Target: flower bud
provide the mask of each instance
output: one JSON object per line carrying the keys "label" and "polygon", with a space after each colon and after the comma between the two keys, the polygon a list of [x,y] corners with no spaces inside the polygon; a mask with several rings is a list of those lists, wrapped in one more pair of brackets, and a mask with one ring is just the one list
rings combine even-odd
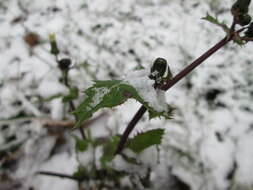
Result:
{"label": "flower bud", "polygon": [[51,49],[50,51],[52,53],[50,54],[57,55],[59,54],[59,50],[57,44],[56,39],[54,34],[50,34],[49,37]]}
{"label": "flower bud", "polygon": [[150,79],[156,79],[163,76],[165,74],[167,66],[167,61],[163,58],[157,58],[154,62],[151,68],[151,74],[149,76]]}
{"label": "flower bud", "polygon": [[248,12],[248,8],[250,4],[251,0],[237,0],[233,5],[231,9],[232,14],[236,17],[240,14],[247,14]]}
{"label": "flower bud", "polygon": [[243,14],[245,15],[239,15],[238,20],[238,22],[236,22],[242,26],[248,25],[251,21],[251,16],[247,14]]}
{"label": "flower bud", "polygon": [[61,59],[58,63],[58,67],[62,70],[68,70],[71,64],[71,60],[68,58],[63,58],[65,59]]}
{"label": "flower bud", "polygon": [[248,37],[253,38],[253,22],[251,22],[246,32],[245,31],[245,36]]}

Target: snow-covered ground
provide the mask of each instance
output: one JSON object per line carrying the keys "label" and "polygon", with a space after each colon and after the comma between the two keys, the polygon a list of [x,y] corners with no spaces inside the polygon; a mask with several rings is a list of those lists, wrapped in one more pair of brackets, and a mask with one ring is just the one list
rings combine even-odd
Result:
{"label": "snow-covered ground", "polygon": [[[58,94],[67,94],[67,89],[60,81],[61,74],[53,56],[49,53],[50,49],[48,34],[55,33],[61,51],[60,58],[68,57],[72,59],[73,67],[70,72],[71,83],[83,90],[90,86],[93,80],[120,79],[140,66],[148,68],[157,56],[167,58],[174,75],[224,37],[223,30],[201,19],[208,12],[213,15],[217,15],[219,19],[231,23],[230,7],[234,1],[230,0],[210,0],[206,1],[194,0],[117,0],[89,0],[85,1],[79,0],[72,1],[64,0],[0,0],[0,55],[1,59],[0,70],[0,175],[0,190],[13,189],[34,189],[38,190],[55,189],[73,190],[78,189],[76,181],[39,175],[34,174],[41,170],[59,172],[72,175],[78,165],[71,131],[63,129],[48,129],[43,124],[49,120],[60,121],[64,119],[74,119],[67,114],[68,110],[62,103],[60,98],[49,99]],[[148,120],[147,114],[136,127],[135,132],[151,128],[166,128],[166,134],[161,145],[159,165],[156,159],[156,151],[151,148],[143,152],[139,159],[152,168],[151,178],[155,189],[168,189],[169,179],[175,176],[189,185],[192,190],[223,190],[230,189],[251,190],[253,186],[253,152],[251,148],[253,144],[253,85],[252,46],[249,42],[244,48],[231,43],[211,57],[202,65],[166,93],[166,101],[175,107],[174,119],[167,121],[160,119]],[[92,135],[99,137],[123,132],[127,124],[141,105],[132,100],[114,109],[104,110],[107,114],[91,126]],[[18,150],[3,156],[1,151],[22,143]],[[117,156],[114,161],[115,167],[121,168],[125,166]],[[20,117],[10,121],[2,121],[14,117]]]}

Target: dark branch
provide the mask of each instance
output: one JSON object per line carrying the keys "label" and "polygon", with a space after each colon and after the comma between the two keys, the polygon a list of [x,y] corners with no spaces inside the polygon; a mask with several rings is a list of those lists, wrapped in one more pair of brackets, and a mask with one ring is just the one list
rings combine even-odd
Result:
{"label": "dark branch", "polygon": [[127,140],[129,135],[134,128],[135,126],[144,114],[145,113],[147,109],[142,105],[141,107],[130,122],[126,128],[126,129],[121,137],[120,141],[116,150],[114,154],[118,154],[122,151]]}
{"label": "dark branch", "polygon": [[159,88],[165,91],[166,91],[173,86],[179,81],[187,75],[198,66],[202,63],[208,58],[212,55],[218,50],[224,46],[230,41],[232,40],[232,36],[231,36],[228,38],[226,37],[219,42],[214,46],[206,52],[193,62],[184,69],[174,77],[173,78],[168,80],[165,85],[164,85]]}

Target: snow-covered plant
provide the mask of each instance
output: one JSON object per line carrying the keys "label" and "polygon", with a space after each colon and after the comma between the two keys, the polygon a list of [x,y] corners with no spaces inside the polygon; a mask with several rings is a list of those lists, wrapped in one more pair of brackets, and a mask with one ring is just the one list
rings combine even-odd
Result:
{"label": "snow-covered plant", "polygon": [[[142,106],[136,115],[137,119],[133,118],[122,137],[117,150],[115,153],[120,153],[127,138],[133,127],[139,120],[147,109],[149,112],[150,118],[163,116],[167,119],[170,119],[172,108],[171,106],[166,105],[165,99],[162,91],[166,91],[170,88],[214,53],[229,42],[233,41],[239,45],[243,45],[253,40],[252,35],[252,30],[253,22],[251,22],[251,17],[248,13],[248,8],[250,4],[250,0],[238,0],[232,5],[231,12],[233,17],[233,21],[230,27],[216,18],[208,14],[202,18],[222,28],[226,33],[226,37],[192,63],[173,78],[170,70],[167,66],[167,61],[162,58],[157,58],[154,62],[150,72],[148,69],[134,72],[126,76],[126,78],[121,80],[101,81],[95,81],[95,83],[92,87],[85,90],[85,95],[84,100],[78,108],[73,112],[77,119],[76,127],[80,127],[83,122],[92,116],[94,112],[102,108],[109,107],[113,107],[122,104],[129,98],[133,98],[140,102]],[[236,29],[237,24],[242,27],[240,29]],[[167,76],[164,77],[167,68]],[[240,34],[244,31],[244,35]]]}
{"label": "snow-covered plant", "polygon": [[[184,69],[173,77],[166,60],[160,57],[155,60],[151,67],[134,71],[117,80],[109,80],[103,81],[99,80],[95,80],[92,86],[84,90],[84,96],[80,105],[76,108],[72,101],[78,97],[78,88],[69,86],[68,79],[68,72],[72,61],[68,58],[58,59],[59,50],[54,36],[50,36],[51,48],[51,53],[55,55],[59,67],[62,72],[64,84],[69,88],[69,94],[63,98],[64,102],[70,105],[72,114],[75,116],[76,123],[74,128],[79,128],[82,135],[82,139],[76,136],[73,137],[76,143],[76,152],[80,165],[77,171],[73,174],[72,178],[78,181],[80,185],[84,185],[90,189],[95,188],[101,189],[106,188],[133,188],[137,189],[144,188],[151,188],[150,180],[150,168],[146,167],[144,172],[138,172],[143,165],[142,161],[137,156],[146,150],[155,151],[159,156],[159,146],[162,140],[164,132],[164,128],[143,131],[131,138],[128,138],[131,132],[142,117],[145,112],[149,111],[149,118],[162,117],[166,119],[171,119],[174,108],[166,103],[164,94],[169,89],[186,76],[199,65],[228,43],[232,41],[240,45],[244,45],[253,40],[253,22],[251,22],[251,17],[248,13],[248,8],[251,0],[237,0],[232,6],[231,11],[233,18],[233,23],[229,26],[224,22],[222,22],[217,18],[212,16],[208,13],[203,19],[208,21],[222,28],[226,34],[224,38],[219,42]],[[130,98],[135,100],[142,104],[142,106],[129,123],[122,136],[116,134],[107,139],[93,138],[88,131],[83,131],[82,125],[87,120],[91,118],[95,112],[105,108],[111,108],[123,104]],[[118,163],[123,163],[130,167],[137,169],[128,171],[118,169]],[[130,180],[131,186],[128,185]]]}

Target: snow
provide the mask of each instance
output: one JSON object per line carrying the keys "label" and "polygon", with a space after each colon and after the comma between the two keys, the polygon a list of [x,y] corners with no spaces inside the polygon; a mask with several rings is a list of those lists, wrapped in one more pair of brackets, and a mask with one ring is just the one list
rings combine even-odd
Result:
{"label": "snow", "polygon": [[64,108],[64,107],[62,103],[62,99],[60,98],[56,99],[55,99],[50,102],[51,112],[51,118],[54,119],[59,120],[63,118],[64,110],[63,112]]}
{"label": "snow", "polygon": [[148,69],[144,70],[136,71],[134,71],[130,73],[125,77],[124,81],[134,87],[137,91],[140,96],[153,108],[157,111],[160,112],[167,111],[167,108],[165,100],[164,92],[160,90],[155,90],[153,84],[154,86],[154,80],[149,79],[148,77],[150,73]]}
{"label": "snow", "polygon": [[82,166],[85,166],[88,171],[92,171],[91,170],[93,166],[93,162],[95,158],[94,159],[95,154],[94,156],[94,151],[95,151],[93,147],[92,148],[90,144],[85,152],[81,152],[77,153],[77,158],[80,164],[81,162]]}
{"label": "snow", "polygon": [[[63,173],[71,175],[74,173],[77,166],[76,158],[72,155],[69,155],[67,152],[60,154],[51,159],[47,162],[41,166],[40,170],[43,171],[53,171],[59,173]],[[39,180],[38,176],[37,178],[33,183],[34,186],[38,186],[39,188],[38,187],[39,190],[48,189],[74,189],[72,190],[77,189],[77,184],[75,181],[68,179],[54,178],[47,176],[41,176]]]}
{"label": "snow", "polygon": [[236,177],[239,183],[246,186],[250,187],[252,182],[252,178],[251,171],[249,168],[252,168],[252,162],[250,161],[253,155],[253,152],[251,148],[250,148],[252,145],[252,132],[248,133],[246,133],[243,138],[242,137],[238,143],[238,152],[236,155],[236,160],[240,162],[239,169],[238,167],[238,172],[236,175]]}
{"label": "snow", "polygon": [[40,95],[44,98],[48,98],[54,95],[60,94],[60,93],[64,94],[63,93],[67,94],[67,88],[62,84],[61,84],[58,82],[50,80],[46,79],[48,80],[43,80],[40,84],[38,88],[38,91]]}
{"label": "snow", "polygon": [[102,101],[104,96],[110,92],[110,89],[109,89],[105,87],[100,87],[102,88],[95,88],[94,90],[95,96],[92,97],[92,99],[90,107],[96,107],[96,105],[97,105]]}
{"label": "snow", "polygon": [[[52,1],[10,0],[0,2],[0,53],[1,57],[0,72],[0,119],[12,118],[22,111],[27,115],[37,117],[46,116],[59,120],[69,118],[66,110],[59,98],[43,104],[39,98],[48,98],[57,94],[67,94],[68,90],[60,81],[61,75],[53,56],[49,54],[48,34],[55,33],[61,52],[60,57],[70,57],[74,64],[70,72],[70,83],[78,86],[81,91],[91,86],[93,80],[121,79],[127,76],[125,80],[140,90],[142,96],[151,106],[160,111],[165,109],[164,101],[176,107],[173,120],[155,119],[149,121],[146,114],[130,136],[140,131],[156,128],[166,128],[166,134],[160,148],[160,163],[156,165],[157,155],[155,151],[148,149],[138,159],[143,162],[142,168],[130,166],[117,156],[114,161],[115,167],[144,174],[148,166],[152,166],[151,179],[157,189],[169,189],[167,184],[172,174],[189,184],[193,190],[213,190],[237,189],[248,190],[253,187],[253,179],[251,173],[253,169],[251,146],[253,142],[252,128],[253,124],[252,83],[252,43],[241,48],[231,43],[219,51],[191,74],[165,93],[152,89],[153,81],[148,79],[149,69],[142,71],[132,71],[137,67],[149,68],[155,58],[162,57],[168,60],[171,70],[175,74],[225,36],[222,30],[200,19],[208,12],[229,23],[231,19],[229,8],[233,0],[213,1],[180,1],[150,0],[141,1],[133,0],[108,1],[96,0],[83,1],[79,0],[73,1],[62,0]],[[22,182],[22,190],[31,187],[41,190],[48,189],[77,189],[77,185],[74,181],[43,176],[34,176],[36,171],[45,170],[70,174],[74,172],[78,165],[72,137],[68,137],[69,144],[64,147],[62,152],[49,156],[57,137],[48,135],[48,131],[37,120],[28,123],[16,120],[7,123],[9,127],[4,133],[2,128],[6,121],[1,121],[0,145],[5,148],[26,138],[26,143],[22,146],[16,168],[7,172],[14,180]],[[140,106],[136,101],[132,100],[109,111],[106,117],[91,126],[92,136],[102,137],[123,132],[126,126]],[[39,34],[41,43],[34,47],[29,47],[22,38],[30,31]],[[90,164],[93,157],[91,148],[80,157],[81,163]],[[213,88],[222,91],[211,100],[207,100],[207,95]],[[232,180],[226,178],[233,167],[234,161],[238,165]],[[5,138],[17,133],[17,141],[6,143]],[[12,20],[20,16],[24,18],[19,22],[13,24]],[[88,63],[88,69],[81,66],[84,61]],[[124,183],[129,184],[131,180],[126,178]],[[79,104],[84,95],[74,103]],[[100,98],[94,97],[95,104]],[[99,158],[101,150],[96,150]],[[55,12],[53,8],[59,8]]]}

